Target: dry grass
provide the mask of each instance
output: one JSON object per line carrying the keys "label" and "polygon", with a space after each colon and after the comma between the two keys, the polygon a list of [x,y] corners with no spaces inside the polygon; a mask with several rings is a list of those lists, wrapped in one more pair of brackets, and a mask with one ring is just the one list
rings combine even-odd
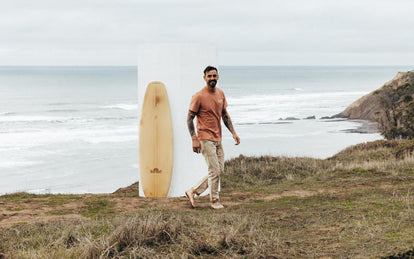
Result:
{"label": "dry grass", "polygon": [[226,161],[226,171],[222,180],[222,184],[224,188],[250,190],[254,189],[261,190],[267,186],[277,184],[286,181],[293,181],[297,179],[303,179],[307,177],[317,175],[333,166],[335,164],[329,161],[304,157],[291,158],[287,157],[272,157],[268,156],[256,157],[245,157],[241,155],[237,158]]}
{"label": "dry grass", "polygon": [[63,258],[193,258],[201,256],[236,257],[244,255],[259,256],[273,247],[278,241],[278,236],[276,230],[269,227],[268,219],[252,218],[250,214],[242,215],[232,213],[228,214],[217,214],[210,217],[193,214],[189,215],[161,210],[152,210],[132,215],[93,220],[69,221],[58,221],[47,224],[20,225],[2,231],[1,248],[3,252],[16,251],[12,255],[18,258],[50,258],[61,254]]}
{"label": "dry grass", "polygon": [[[207,198],[197,199],[198,209],[190,209],[184,197],[165,201],[164,206],[158,206],[156,201],[129,194],[95,195],[84,197],[58,195],[42,196],[20,193],[0,197],[0,204],[15,204],[15,208],[23,207],[28,202],[46,204],[56,210],[73,201],[81,202],[78,213],[87,217],[67,220],[56,220],[46,223],[19,223],[9,227],[0,228],[0,258],[413,258],[414,237],[414,159],[412,152],[414,145],[412,141],[377,141],[351,147],[328,159],[273,157],[239,157],[226,162],[226,171],[222,179],[223,187],[222,199],[227,207],[225,211],[212,211],[209,207]],[[127,199],[144,204],[127,213],[120,211],[116,204],[119,199]]]}

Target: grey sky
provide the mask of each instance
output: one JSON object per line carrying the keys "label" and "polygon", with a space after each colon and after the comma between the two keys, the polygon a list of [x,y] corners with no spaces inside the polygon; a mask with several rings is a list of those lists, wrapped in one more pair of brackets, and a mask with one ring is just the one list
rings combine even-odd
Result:
{"label": "grey sky", "polygon": [[219,53],[219,63],[223,65],[414,65],[414,14],[414,0],[257,0],[253,1],[233,0],[89,0],[12,0],[1,0],[0,19],[0,65],[136,65],[138,45],[145,43],[212,43],[217,45]]}

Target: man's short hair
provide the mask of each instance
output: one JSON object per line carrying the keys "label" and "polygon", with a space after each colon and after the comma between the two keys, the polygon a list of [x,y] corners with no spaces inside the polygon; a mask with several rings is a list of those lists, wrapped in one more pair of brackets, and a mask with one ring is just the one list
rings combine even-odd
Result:
{"label": "man's short hair", "polygon": [[207,66],[204,70],[204,75],[206,75],[209,71],[216,70],[218,72],[217,68],[212,66]]}

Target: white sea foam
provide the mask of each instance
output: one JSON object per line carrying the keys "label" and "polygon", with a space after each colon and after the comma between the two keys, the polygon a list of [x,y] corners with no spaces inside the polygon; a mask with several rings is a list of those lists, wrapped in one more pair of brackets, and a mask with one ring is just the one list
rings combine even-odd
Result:
{"label": "white sea foam", "polygon": [[347,98],[357,96],[361,96],[367,94],[367,92],[327,92],[325,93],[312,93],[290,94],[281,94],[259,95],[255,95],[245,96],[233,98],[232,97],[228,98],[228,103],[236,105],[250,104],[259,105],[262,103],[276,103],[287,102],[296,104],[302,102],[300,101],[307,100],[313,103],[318,102],[318,100],[329,99],[335,99],[336,101],[340,98]]}
{"label": "white sea foam", "polygon": [[27,190],[27,192],[35,194],[51,194],[51,190],[47,188],[43,189],[33,189]]}
{"label": "white sea foam", "polygon": [[12,168],[27,167],[42,164],[42,162],[36,161],[21,161],[15,160],[1,161],[0,159],[0,168],[6,169],[8,168]]}
{"label": "white sea foam", "polygon": [[7,115],[9,116],[0,116],[0,122],[29,122],[44,121],[48,122],[55,121],[60,121],[65,119],[64,117],[46,116],[38,115],[32,116],[26,115],[28,116],[22,115],[15,115],[11,116]]}
{"label": "white sea foam", "polygon": [[130,104],[126,103],[122,103],[120,104],[116,104],[112,105],[102,106],[102,108],[109,109],[113,109],[130,110],[137,110],[138,108],[137,104]]}
{"label": "white sea foam", "polygon": [[137,141],[138,139],[138,134],[133,134],[135,135],[116,136],[118,135],[102,136],[98,136],[100,137],[94,136],[89,138],[84,141],[86,141],[93,144],[104,143],[117,143],[122,142]]}
{"label": "white sea foam", "polygon": [[8,133],[0,134],[0,143],[2,143],[2,148],[24,148],[61,143],[66,143],[74,141],[83,141],[91,143],[112,142],[121,142],[137,140],[138,130],[134,125],[129,127],[122,127],[111,129],[100,129],[102,128],[90,129],[79,128],[71,129],[56,129],[50,128],[39,131],[22,132]]}
{"label": "white sea foam", "polygon": [[329,92],[325,93],[312,93],[260,95],[244,96],[233,98],[228,98],[229,108],[228,108],[233,120],[237,124],[268,124],[281,123],[281,119],[285,119],[289,117],[293,117],[298,119],[302,119],[311,116],[323,117],[324,116],[331,116],[341,111],[356,98],[367,93],[365,92]]}

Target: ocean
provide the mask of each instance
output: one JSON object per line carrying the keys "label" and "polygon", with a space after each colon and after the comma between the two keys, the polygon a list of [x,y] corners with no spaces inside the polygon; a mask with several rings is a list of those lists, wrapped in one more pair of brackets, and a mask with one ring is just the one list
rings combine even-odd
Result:
{"label": "ocean", "polygon": [[[138,181],[138,136],[137,67],[0,67],[0,194],[25,191],[33,193],[109,193]],[[218,85],[225,93],[229,104],[228,110],[241,141],[240,146],[235,146],[229,132],[225,129],[223,135],[223,142],[227,159],[242,155],[257,156],[264,155],[303,156],[326,158],[351,145],[383,138],[377,132],[356,133],[365,123],[338,119],[322,119],[322,117],[336,115],[358,98],[378,88],[393,78],[398,71],[409,71],[411,67],[396,66],[390,67],[236,67],[224,66],[219,68],[220,78]]]}

